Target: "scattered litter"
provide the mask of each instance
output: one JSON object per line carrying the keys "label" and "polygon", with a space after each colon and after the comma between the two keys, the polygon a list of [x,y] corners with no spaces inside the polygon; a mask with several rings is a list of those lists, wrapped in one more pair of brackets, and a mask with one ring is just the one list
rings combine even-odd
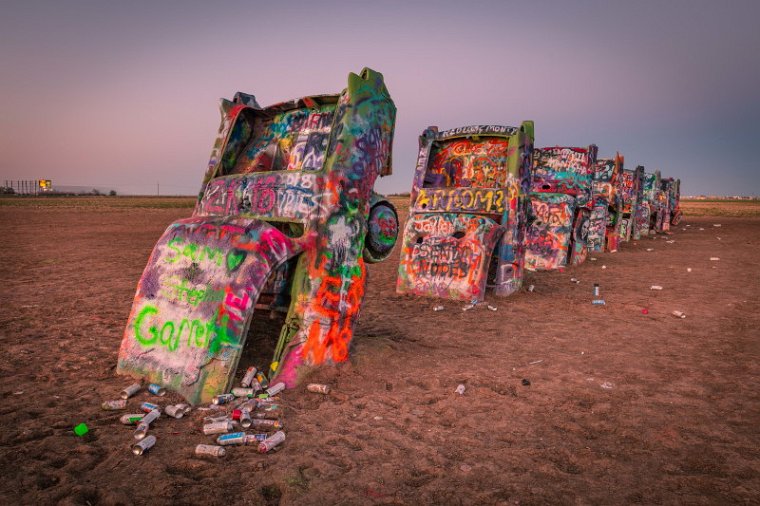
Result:
{"label": "scattered litter", "polygon": [[659,285],[651,285],[650,288],[650,290],[655,290],[659,291],[663,290],[663,287]]}
{"label": "scattered litter", "polygon": [[592,301],[593,306],[594,305],[606,305],[606,304],[605,300],[601,299],[596,299]]}
{"label": "scattered litter", "polygon": [[181,419],[185,414],[185,409],[179,405],[170,405],[165,408],[165,413],[169,416],[176,419]]}
{"label": "scattered litter", "polygon": [[713,224],[714,227],[720,227],[723,225],[721,224]]}
{"label": "scattered litter", "polygon": [[578,284],[580,283],[580,280],[576,278],[572,278],[569,280],[573,283]]}
{"label": "scattered litter", "polygon": [[606,381],[601,384],[600,385],[601,388],[606,389],[613,389],[614,385],[611,383]]}
{"label": "scattered litter", "polygon": [[716,239],[720,241],[721,239],[721,237],[717,236],[716,235]]}
{"label": "scattered litter", "polygon": [[649,312],[647,308],[643,308],[641,311],[641,313],[645,315],[649,314]]}
{"label": "scattered litter", "polygon": [[249,388],[252,384],[258,371],[255,366],[250,366],[247,370],[241,381],[241,387],[245,388]]}
{"label": "scattered litter", "polygon": [[686,318],[686,314],[684,312],[676,310],[675,310],[670,313],[674,316],[682,319]]}
{"label": "scattered litter", "polygon": [[255,389],[248,387],[249,388],[243,387],[237,387],[232,389],[231,394],[237,398],[244,397],[249,398],[253,397],[255,393]]}
{"label": "scattered litter", "polygon": [[475,305],[474,303],[472,303],[465,305],[462,309],[462,311],[467,311],[472,309],[476,306]]}
{"label": "scattered litter", "polygon": [[85,423],[81,423],[77,425],[76,425],[73,430],[76,435],[80,437],[84,436],[85,435],[89,432],[89,429]]}
{"label": "scattered litter", "polygon": [[530,286],[529,284],[528,291],[530,292],[534,292],[535,288],[535,285],[531,284]]}
{"label": "scattered litter", "polygon": [[156,384],[150,384],[148,387],[148,391],[152,394],[158,396],[165,396],[166,394],[166,389],[160,385]]}
{"label": "scattered litter", "polygon": [[433,307],[433,311],[438,312],[438,311],[442,311],[444,310],[444,306],[440,305],[438,305]]}
{"label": "scattered litter", "polygon": [[229,432],[234,429],[231,421],[225,419],[221,421],[217,421],[205,424],[203,428],[203,431],[205,435],[221,434]]}
{"label": "scattered litter", "polygon": [[280,444],[285,441],[285,433],[282,431],[277,431],[277,432],[260,443],[257,450],[261,453],[267,453]]}
{"label": "scattered litter", "polygon": [[489,304],[488,303],[487,308],[490,310],[495,312],[499,309],[495,306],[493,306]]}
{"label": "scattered litter", "polygon": [[246,442],[246,436],[245,432],[237,432],[231,433],[223,434],[217,437],[216,441],[218,445],[224,446],[235,445],[244,445]]}
{"label": "scattered litter", "polygon": [[455,393],[462,395],[466,392],[465,391],[466,388],[464,384],[459,384],[455,390]]}
{"label": "scattered litter", "polygon": [[195,448],[194,455],[201,457],[221,457],[225,456],[226,452],[225,448],[216,445],[198,444]]}
{"label": "scattered litter", "polygon": [[721,259],[718,257],[710,257],[710,261],[718,261]]}
{"label": "scattered litter", "polygon": [[312,383],[307,385],[307,391],[314,393],[318,393],[327,395],[330,391],[329,385],[323,384]]}
{"label": "scattered litter", "polygon": [[135,413],[133,414],[125,414],[120,417],[120,423],[127,425],[135,425],[140,422],[145,415],[140,413]]}
{"label": "scattered litter", "polygon": [[699,228],[700,231],[704,231],[706,229],[702,228]]}
{"label": "scattered litter", "polygon": [[533,365],[538,364],[543,362],[543,359],[540,359],[535,361],[529,362],[529,365]]}
{"label": "scattered litter", "polygon": [[220,405],[222,405],[227,404],[231,402],[235,399],[235,395],[231,393],[227,394],[222,394],[218,395],[212,399],[213,404]]}
{"label": "scattered litter", "polygon": [[132,453],[139,456],[145,454],[143,453],[154,446],[156,442],[156,437],[152,435],[147,437],[132,445]]}
{"label": "scattered litter", "polygon": [[526,378],[523,378],[521,382],[523,386],[530,386],[531,384],[530,380]]}
{"label": "scattered litter", "polygon": [[603,269],[607,269],[607,266],[606,265],[602,265],[601,269],[602,268]]}
{"label": "scattered litter", "polygon": [[276,395],[285,390],[285,385],[283,382],[279,382],[274,385],[268,388],[266,393],[271,397]]}
{"label": "scattered litter", "polygon": [[590,257],[590,260],[593,261],[597,261],[597,258],[595,257]]}
{"label": "scattered litter", "polygon": [[13,395],[23,395],[24,393],[24,391],[22,390],[14,392],[13,391]]}
{"label": "scattered litter", "polygon": [[666,243],[671,244],[672,244],[676,241],[674,240],[669,240],[667,241],[666,242]]}
{"label": "scattered litter", "polygon": [[383,417],[381,416],[376,416],[373,418],[375,421],[379,421],[383,419]]}
{"label": "scattered litter", "polygon": [[127,401],[123,399],[115,400],[104,401],[101,406],[103,410],[111,410],[109,411],[117,410],[126,409]]}
{"label": "scattered litter", "polygon": [[647,252],[651,252],[655,249],[651,248],[647,248],[646,250]]}
{"label": "scattered litter", "polygon": [[[140,407],[141,410],[146,413],[149,413],[154,410],[158,410],[160,412],[161,407],[157,405],[149,402],[143,402]],[[126,408],[126,401],[123,401],[125,406]]]}
{"label": "scattered litter", "polygon": [[135,383],[122,390],[121,394],[121,398],[126,400],[134,395],[140,391],[142,387],[140,383]]}
{"label": "scattered litter", "polygon": [[473,467],[467,464],[461,464],[460,466],[460,470],[463,472],[467,473],[471,471]]}
{"label": "scattered litter", "polygon": [[581,351],[580,354],[583,355],[586,353],[583,351]]}
{"label": "scattered litter", "polygon": [[692,272],[692,268],[688,267],[687,270],[687,272]]}

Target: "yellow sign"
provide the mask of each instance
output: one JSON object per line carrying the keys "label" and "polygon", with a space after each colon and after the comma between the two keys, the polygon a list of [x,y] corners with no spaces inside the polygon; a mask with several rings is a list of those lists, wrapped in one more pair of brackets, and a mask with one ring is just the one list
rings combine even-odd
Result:
{"label": "yellow sign", "polygon": [[39,187],[42,191],[51,191],[52,189],[52,181],[50,180],[41,179],[38,181]]}

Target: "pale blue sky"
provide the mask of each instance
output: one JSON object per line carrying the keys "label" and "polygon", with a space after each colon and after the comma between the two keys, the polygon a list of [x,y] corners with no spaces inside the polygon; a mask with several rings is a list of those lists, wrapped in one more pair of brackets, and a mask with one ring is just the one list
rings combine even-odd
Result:
{"label": "pale blue sky", "polygon": [[525,118],[536,121],[536,146],[597,144],[603,157],[622,151],[628,166],[642,165],[682,179],[683,194],[760,194],[760,176],[755,153],[760,130],[760,1],[709,1],[617,2],[613,1],[431,2],[263,2],[113,2],[101,1],[2,2],[0,12],[0,180],[46,178],[59,185],[105,186],[123,193],[154,193],[158,181],[164,193],[197,193],[219,121],[217,101],[239,90],[254,94],[262,105],[309,94],[336,93],[345,86],[347,73],[368,66],[383,73],[398,110],[394,150],[394,174],[377,182],[381,192],[409,191],[416,156],[417,136],[428,124],[448,128],[479,123],[516,125]]}

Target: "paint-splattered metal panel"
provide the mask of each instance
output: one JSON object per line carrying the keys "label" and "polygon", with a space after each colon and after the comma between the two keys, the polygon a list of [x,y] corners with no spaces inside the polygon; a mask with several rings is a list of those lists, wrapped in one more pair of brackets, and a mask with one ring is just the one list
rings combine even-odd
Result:
{"label": "paint-splattered metal panel", "polygon": [[588,148],[566,147],[537,148],[534,152],[533,181],[531,192],[561,193],[575,196],[577,200],[576,205],[581,206],[591,205],[592,193],[591,185],[593,168],[596,158],[596,145]]}
{"label": "paint-splattered metal panel", "polygon": [[551,270],[567,265],[570,244],[573,231],[575,208],[575,197],[568,195],[550,193],[542,194],[535,193],[531,197],[530,219],[531,223],[527,230],[525,265],[529,270]]}
{"label": "paint-splattered metal panel", "polygon": [[290,239],[266,223],[243,218],[203,218],[197,217],[177,221],[168,228],[156,245],[139,283],[119,354],[118,371],[165,385],[182,394],[190,403],[209,402],[212,396],[226,389],[237,364],[250,321],[251,311],[270,272],[288,258],[297,253]]}

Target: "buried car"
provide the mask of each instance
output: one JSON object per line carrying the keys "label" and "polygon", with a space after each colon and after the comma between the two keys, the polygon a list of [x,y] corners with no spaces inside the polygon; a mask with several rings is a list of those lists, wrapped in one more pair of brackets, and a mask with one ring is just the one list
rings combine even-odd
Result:
{"label": "buried car", "polygon": [[621,210],[622,213],[620,222],[619,233],[619,241],[624,242],[630,241],[638,204],[641,200],[643,187],[642,183],[644,171],[643,166],[638,166],[633,170],[623,169],[618,179],[617,190],[620,196]]}
{"label": "buried car", "polygon": [[593,208],[590,216],[587,241],[589,252],[617,252],[621,214],[620,197],[617,192],[617,180],[624,165],[624,157],[617,152],[614,158],[597,159],[594,165],[592,189],[593,195]]}
{"label": "buried car", "polygon": [[246,339],[255,308],[286,313],[267,376],[292,387],[307,366],[346,361],[356,319],[364,297],[367,263],[385,259],[395,243],[399,223],[393,206],[372,191],[376,177],[389,174],[396,109],[380,74],[366,68],[359,74],[348,74],[348,86],[341,94],[310,96],[261,108],[253,96],[241,93],[221,103],[222,122],[193,215],[170,224],[155,247],[140,280],[119,353],[117,372],[157,383],[183,395],[190,403],[209,402],[213,396],[228,391]]}
{"label": "buried car", "polygon": [[663,220],[663,231],[669,230],[670,225],[677,226],[680,222],[682,218],[682,212],[680,208],[680,179],[668,178],[663,178],[661,181],[661,187],[667,201],[667,215]]}
{"label": "buried car", "polygon": [[549,270],[582,263],[588,255],[587,240],[589,220],[593,203],[592,196],[592,171],[597,157],[597,146],[592,144],[586,148],[574,147],[552,147],[535,149],[526,244],[526,268],[533,270]]}
{"label": "buried car", "polygon": [[641,199],[638,203],[635,214],[634,227],[632,233],[634,240],[638,240],[656,232],[658,227],[658,218],[662,218],[660,192],[660,172],[656,171],[652,173],[644,172],[641,182],[642,186]]}
{"label": "buried car", "polygon": [[494,125],[472,126],[440,131],[434,126],[425,130],[419,140],[419,152],[410,199],[410,214],[404,229],[397,285],[397,292],[459,300],[483,300],[487,286],[493,287],[496,296],[507,296],[520,289],[523,276],[527,196],[531,169],[534,126],[532,121],[525,121],[518,127]]}

